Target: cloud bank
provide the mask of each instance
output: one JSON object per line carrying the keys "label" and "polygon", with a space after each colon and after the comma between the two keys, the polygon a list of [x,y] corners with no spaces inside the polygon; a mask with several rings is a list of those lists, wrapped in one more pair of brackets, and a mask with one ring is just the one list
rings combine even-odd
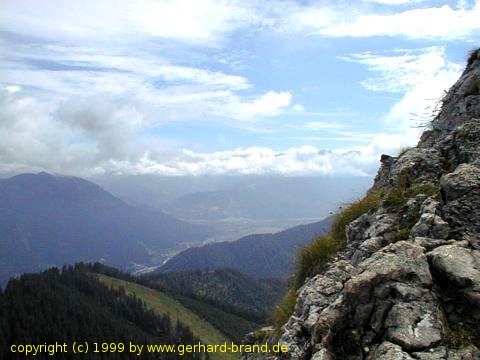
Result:
{"label": "cloud bank", "polygon": [[[0,15],[0,45],[4,50],[0,56],[0,172],[43,170],[80,175],[103,173],[153,173],[165,175],[238,174],[341,174],[370,175],[376,171],[380,153],[395,153],[400,147],[414,144],[419,131],[415,126],[430,118],[436,103],[461,72],[461,65],[448,60],[445,46],[436,46],[353,52],[344,51],[336,60],[363,67],[370,74],[359,83],[365,91],[374,95],[392,94],[397,100],[379,120],[378,131],[357,131],[341,123],[316,119],[317,114],[298,102],[299,89],[260,86],[253,71],[240,71],[242,64],[252,61],[252,56],[239,45],[243,36],[293,38],[307,42],[343,38],[397,37],[405,40],[432,39],[436,41],[468,40],[480,34],[480,2],[459,2],[455,5],[432,6],[425,1],[391,0],[372,0],[356,2],[357,6],[341,7],[333,1],[300,2],[292,1],[275,2],[198,0],[163,1],[147,0],[128,2],[87,0],[82,2],[56,1],[6,0]],[[266,146],[233,146],[230,150],[212,151],[199,150],[161,134],[165,125],[177,123],[228,127],[254,133],[266,130],[275,136],[280,127],[304,132],[300,135],[288,135],[293,140],[351,141],[363,145],[339,146],[328,150],[312,145],[286,146],[282,149]],[[286,122],[286,116],[308,118],[307,123]],[[217,67],[208,66],[208,61],[218,55]]]}

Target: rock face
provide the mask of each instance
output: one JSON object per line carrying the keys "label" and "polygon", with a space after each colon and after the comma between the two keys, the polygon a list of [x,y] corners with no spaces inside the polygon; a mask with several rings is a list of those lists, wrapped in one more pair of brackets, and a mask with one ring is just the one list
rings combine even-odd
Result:
{"label": "rock face", "polygon": [[[408,150],[397,158],[385,155],[381,159],[382,164],[371,190],[383,194],[379,206],[350,223],[346,228],[347,248],[328,264],[324,272],[308,279],[298,291],[294,313],[282,328],[280,335],[271,335],[270,341],[286,344],[290,352],[279,355],[257,355],[263,359],[366,359],[370,360],[417,359],[480,359],[479,343],[480,333],[480,51],[476,50],[469,60],[469,64],[458,81],[445,96],[441,110],[432,123],[432,128],[424,133],[417,147]],[[242,358],[255,359],[255,355],[249,354]]]}

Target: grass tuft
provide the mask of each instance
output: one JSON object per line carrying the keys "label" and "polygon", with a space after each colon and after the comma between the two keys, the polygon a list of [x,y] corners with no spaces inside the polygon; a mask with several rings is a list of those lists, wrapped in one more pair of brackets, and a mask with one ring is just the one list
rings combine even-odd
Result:
{"label": "grass tuft", "polygon": [[[306,279],[322,272],[329,260],[346,247],[346,226],[362,215],[377,207],[383,201],[384,206],[399,209],[404,206],[408,199],[422,193],[428,196],[433,196],[439,192],[438,186],[427,184],[411,184],[406,180],[383,194],[377,191],[369,191],[365,197],[342,208],[335,216],[329,232],[325,235],[318,238],[308,245],[300,249],[296,256],[295,271],[289,290],[277,306],[271,317],[271,322],[278,333],[281,327],[293,313],[296,301],[297,290],[303,285]],[[407,226],[398,230],[396,234],[396,239],[400,240],[408,237],[411,226],[411,222],[415,220],[409,219]],[[418,215],[412,215],[413,218]]]}
{"label": "grass tuft", "polygon": [[276,333],[278,334],[281,328],[288,320],[293,313],[296,303],[296,289],[290,288],[286,294],[275,308],[271,317],[271,322],[274,327]]}
{"label": "grass tuft", "polygon": [[381,199],[379,192],[369,192],[365,197],[350,204],[342,208],[340,212],[336,215],[332,223],[329,233],[316,239],[310,244],[300,249],[296,257],[294,278],[290,287],[287,293],[276,308],[272,316],[272,324],[278,332],[283,324],[285,324],[293,313],[296,301],[296,292],[304,283],[306,278],[311,277],[323,271],[328,261],[346,246],[346,226],[360,216],[377,207]]}
{"label": "grass tuft", "polygon": [[443,341],[447,348],[454,349],[459,349],[471,345],[479,346],[480,342],[480,324],[466,324],[462,326],[448,327]]}

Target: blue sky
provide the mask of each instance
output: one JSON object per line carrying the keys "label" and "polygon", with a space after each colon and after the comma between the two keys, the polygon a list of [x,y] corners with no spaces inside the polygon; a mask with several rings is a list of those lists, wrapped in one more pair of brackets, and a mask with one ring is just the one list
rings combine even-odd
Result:
{"label": "blue sky", "polygon": [[376,171],[380,153],[395,154],[399,149],[416,143],[421,126],[431,118],[442,95],[461,74],[469,50],[480,46],[480,1],[365,0],[361,1],[224,1],[214,0],[68,1],[2,0],[0,20],[0,172],[15,172],[43,170],[65,174],[88,175],[107,173],[181,175],[224,174],[345,175],[371,175]]}

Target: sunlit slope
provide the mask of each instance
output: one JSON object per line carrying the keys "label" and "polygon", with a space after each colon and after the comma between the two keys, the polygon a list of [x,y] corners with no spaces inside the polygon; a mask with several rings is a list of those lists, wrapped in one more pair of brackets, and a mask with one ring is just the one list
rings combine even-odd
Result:
{"label": "sunlit slope", "polygon": [[[143,300],[155,313],[160,314],[168,313],[173,323],[178,320],[186,326],[188,326],[194,335],[201,339],[204,344],[221,344],[232,341],[209,323],[203,320],[197,315],[181,304],[181,303],[161,292],[141,285],[107,276],[100,274],[96,274],[101,281],[106,284],[115,288],[123,287],[127,294],[135,294],[137,298]],[[220,360],[227,359],[237,359],[238,357],[233,354],[209,353],[211,359],[216,359]]]}

